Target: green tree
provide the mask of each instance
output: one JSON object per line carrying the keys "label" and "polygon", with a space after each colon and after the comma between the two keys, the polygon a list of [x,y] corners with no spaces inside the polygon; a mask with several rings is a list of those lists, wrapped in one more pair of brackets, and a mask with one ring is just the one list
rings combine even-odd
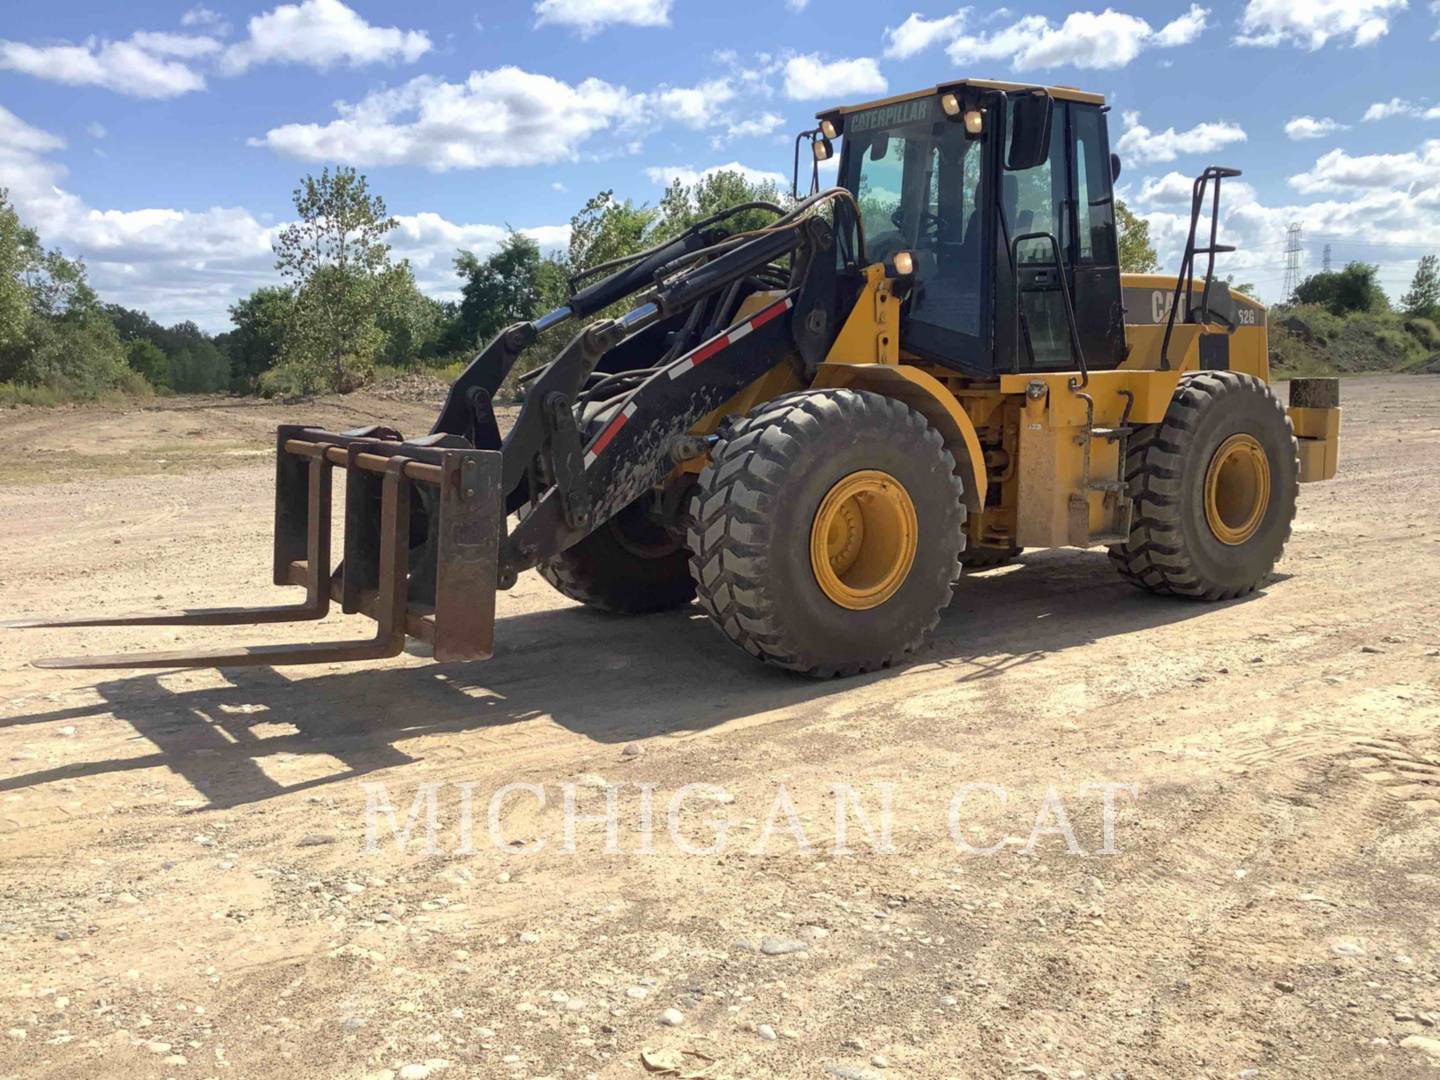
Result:
{"label": "green tree", "polygon": [[613,259],[635,253],[647,246],[651,229],[660,214],[654,207],[635,205],[632,200],[618,201],[611,190],[605,190],[590,198],[577,214],[573,215],[566,262],[569,273],[576,274]]}
{"label": "green tree", "polygon": [[512,229],[494,253],[483,259],[468,250],[459,252],[454,261],[456,274],[463,280],[456,330],[459,346],[472,349],[487,342],[504,327],[519,321],[528,321],[543,313],[544,287],[542,269],[545,265],[538,242]]}
{"label": "green tree", "polygon": [[1432,319],[1440,318],[1440,257],[1433,254],[1421,257],[1408,291],[1401,297],[1400,306],[1406,315]]}
{"label": "green tree", "polygon": [[[749,202],[761,201],[781,205],[784,199],[776,183],[769,181],[752,182],[742,174],[731,171],[720,171],[703,176],[693,185],[686,185],[677,178],[668,187],[659,205],[659,216],[654,228],[654,239],[664,239],[678,234],[690,226],[723,210]],[[775,215],[762,209],[745,210],[725,220],[719,226],[731,233],[754,230],[774,223]]]}
{"label": "green tree", "polygon": [[1389,310],[1389,302],[1378,282],[1378,266],[1352,261],[1339,271],[1312,275],[1300,283],[1295,290],[1294,299],[1296,303],[1321,305],[1337,317],[1353,312],[1371,312]]}
{"label": "green tree", "polygon": [[418,290],[408,261],[388,268],[376,288],[376,324],[384,336],[378,359],[392,366],[414,367],[435,354],[449,315],[447,305],[429,298]]}
{"label": "green tree", "polygon": [[394,284],[386,235],[398,224],[387,212],[383,198],[370,192],[366,179],[348,167],[331,172],[327,166],[318,177],[306,176],[293,194],[299,220],[283,229],[275,245],[277,268],[294,294],[294,303],[285,327],[280,364],[270,384],[301,392],[354,389],[369,377],[387,336],[376,321],[383,289]]}
{"label": "green tree", "polygon": [[234,329],[227,335],[226,350],[230,360],[231,375],[237,389],[254,391],[262,375],[276,364],[280,356],[286,327],[292,315],[293,297],[289,290],[282,287],[270,286],[257,289],[248,296],[230,306],[229,312]]}
{"label": "green tree", "polygon": [[1119,262],[1122,273],[1144,274],[1157,272],[1160,268],[1160,263],[1155,249],[1150,240],[1148,221],[1130,211],[1124,203],[1117,199],[1115,205],[1118,234]]}
{"label": "green tree", "polygon": [[0,351],[18,347],[24,341],[31,311],[30,296],[25,279],[38,262],[40,250],[38,235],[20,222],[18,215],[9,201],[7,189],[0,188]]}
{"label": "green tree", "polygon": [[211,340],[202,339],[183,345],[169,357],[172,386],[178,393],[214,393],[228,390],[230,382],[229,362],[225,355]]}
{"label": "green tree", "polygon": [[127,362],[130,368],[139,373],[152,387],[172,389],[170,362],[165,352],[152,342],[143,338],[134,338],[125,345]]}

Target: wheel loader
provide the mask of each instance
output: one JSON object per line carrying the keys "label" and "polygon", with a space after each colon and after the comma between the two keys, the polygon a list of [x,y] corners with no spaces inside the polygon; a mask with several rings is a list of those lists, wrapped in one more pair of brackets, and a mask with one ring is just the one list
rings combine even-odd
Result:
{"label": "wheel loader", "polygon": [[[879,101],[830,109],[796,139],[796,181],[803,145],[810,144],[810,189],[784,206],[756,202],[720,213],[647,250],[600,266],[574,280],[565,306],[500,332],[455,381],[430,434],[410,439],[381,426],[341,433],[286,425],[277,432],[273,582],[305,589],[304,601],[283,606],[25,622],[23,626],[206,625],[318,620],[334,605],[373,618],[377,631],[365,640],[67,658],[45,666],[131,668],[298,664],[385,657],[422,638],[441,662],[491,657],[497,595],[533,568],[567,597],[614,614],[655,612],[699,602],[724,637],[759,660],[811,676],[852,675],[900,662],[921,648],[968,570],[997,565],[1027,548],[1106,547],[1119,574],[1143,590],[1189,600],[1222,601],[1265,583],[1290,533],[1299,482],[1332,478],[1338,455],[1339,402],[1334,380],[1292,380],[1288,410],[1269,386],[1265,308],[1215,278],[1220,186],[1239,170],[1212,165],[1194,181],[1189,230],[1177,276],[1120,273],[1113,186],[1121,167],[1109,146],[1104,99],[1072,88],[966,79]],[[570,335],[553,359],[522,379],[523,407],[502,436],[493,405],[502,382],[541,335]],[[331,544],[335,473],[344,475],[343,542]],[[838,153],[838,184],[821,189],[819,170]],[[740,210],[767,223],[737,230]]]}

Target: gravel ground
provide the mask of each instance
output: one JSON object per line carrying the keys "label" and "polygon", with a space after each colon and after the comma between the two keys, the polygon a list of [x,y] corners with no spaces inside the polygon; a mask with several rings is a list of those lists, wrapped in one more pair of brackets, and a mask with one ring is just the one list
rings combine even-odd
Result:
{"label": "gravel ground", "polygon": [[[0,1077],[523,1077],[1410,1077],[1440,1068],[1440,729],[1440,379],[1347,379],[1340,477],[1303,488],[1295,535],[1272,583],[1247,600],[1207,606],[1148,597],[1119,581],[1102,552],[1048,551],[962,581],[931,648],[908,667],[848,681],[806,682],[754,665],[692,610],[627,621],[574,607],[531,573],[502,598],[495,660],[442,666],[410,653],[382,663],[179,673],[43,672],[26,664],[33,655],[363,634],[363,619],[309,627],[2,632],[0,647]],[[384,419],[411,433],[428,427],[430,406],[357,395],[295,408],[223,401],[5,414],[20,470],[0,487],[0,589],[8,615],[267,602],[272,425],[291,416],[344,427]]]}

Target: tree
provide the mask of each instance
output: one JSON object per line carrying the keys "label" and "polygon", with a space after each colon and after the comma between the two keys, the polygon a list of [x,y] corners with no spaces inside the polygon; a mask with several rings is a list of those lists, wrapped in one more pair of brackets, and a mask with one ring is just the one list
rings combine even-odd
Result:
{"label": "tree", "polygon": [[435,355],[448,316],[447,305],[429,298],[419,291],[408,262],[402,262],[386,271],[376,290],[377,305],[375,314],[377,326],[384,335],[378,359],[392,366],[418,366],[422,359]]}
{"label": "tree", "polygon": [[1234,273],[1226,275],[1224,280],[1231,291],[1253,296],[1256,290],[1254,284],[1249,282],[1236,282]]}
{"label": "tree", "polygon": [[170,358],[171,381],[174,389],[182,393],[214,393],[228,390],[230,382],[230,371],[228,359],[213,342],[207,339],[203,339],[181,346]]}
{"label": "tree", "polygon": [[58,249],[44,250],[37,233],[21,223],[5,192],[0,191],[0,382],[57,388],[75,397],[89,398],[122,385],[134,385],[114,326],[106,316],[89,285],[83,261],[67,259]]}
{"label": "tree", "polygon": [[[668,187],[659,205],[659,218],[653,230],[655,239],[665,239],[677,235],[698,221],[706,219],[723,210],[746,203],[759,201],[780,205],[783,199],[777,184],[772,181],[751,182],[742,174],[732,171],[720,171],[700,177],[694,185],[687,186],[677,178]],[[731,233],[762,228],[775,222],[775,214],[757,208],[740,212],[719,223],[720,227]]]}
{"label": "tree", "polygon": [[1131,212],[1123,202],[1117,199],[1115,205],[1118,234],[1119,262],[1122,273],[1156,273],[1160,268],[1158,256],[1150,241],[1148,221]]}
{"label": "tree", "polygon": [[30,297],[25,279],[37,263],[40,247],[37,234],[23,225],[8,199],[8,191],[0,187],[0,350],[19,346],[24,340],[30,316]]}
{"label": "tree", "polygon": [[173,388],[171,377],[170,362],[165,352],[152,342],[143,338],[136,338],[126,343],[126,357],[129,367],[140,374],[152,386],[158,388]]}
{"label": "tree", "polygon": [[542,267],[544,263],[538,243],[521,233],[511,230],[497,251],[483,260],[470,251],[459,251],[454,261],[456,274],[463,280],[456,332],[460,346],[471,349],[490,340],[500,330],[516,321],[528,321],[542,314]]}
{"label": "tree", "polygon": [[280,357],[286,326],[292,314],[293,298],[289,290],[282,287],[270,286],[257,289],[228,308],[234,328],[227,336],[226,349],[229,357],[232,379],[238,389],[254,391],[261,376],[273,367]]}
{"label": "tree", "polygon": [[1421,257],[1409,289],[1400,300],[1400,306],[1407,316],[1434,319],[1440,318],[1440,257],[1433,254]]}
{"label": "tree", "polygon": [[339,168],[332,174],[327,166],[318,178],[307,175],[292,195],[299,220],[283,229],[275,245],[277,268],[293,292],[295,301],[286,324],[281,356],[283,373],[271,383],[299,392],[354,389],[368,378],[386,338],[375,319],[383,288],[394,283],[385,235],[398,225],[388,214],[383,198],[370,192],[365,177],[348,168]]}
{"label": "tree", "polygon": [[647,237],[659,214],[655,208],[634,205],[631,200],[618,201],[611,190],[605,190],[590,198],[577,214],[572,217],[566,269],[574,275],[619,257],[635,253],[647,246]]}
{"label": "tree", "polygon": [[1297,286],[1294,297],[1296,303],[1320,305],[1336,316],[1342,316],[1352,312],[1384,311],[1389,309],[1388,300],[1378,282],[1378,266],[1353,261],[1339,271],[1311,275]]}

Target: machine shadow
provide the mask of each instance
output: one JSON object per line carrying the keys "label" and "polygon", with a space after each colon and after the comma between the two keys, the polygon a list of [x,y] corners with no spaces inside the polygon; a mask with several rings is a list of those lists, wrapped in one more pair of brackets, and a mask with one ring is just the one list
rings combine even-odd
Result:
{"label": "machine shadow", "polygon": [[[499,619],[496,657],[489,662],[378,669],[347,665],[327,674],[289,676],[274,668],[227,668],[225,686],[175,691],[158,675],[128,676],[98,683],[96,705],[0,719],[3,728],[114,715],[156,748],[154,752],[118,760],[79,762],[0,779],[0,792],[91,775],[166,766],[183,776],[212,808],[236,806],[415,762],[402,747],[407,740],[429,735],[478,731],[542,717],[600,744],[616,744],[674,733],[704,730],[740,717],[796,706],[910,671],[938,667],[956,672],[957,683],[992,678],[1052,653],[1140,630],[1183,622],[1220,606],[1146,595],[1118,579],[1103,553],[1057,550],[1028,555],[1012,566],[963,578],[928,648],[908,666],[849,680],[812,681],[761,665],[726,643],[697,609],[623,621],[573,606]],[[285,785],[269,777],[260,762],[274,755],[326,755],[343,768],[318,778]]]}

